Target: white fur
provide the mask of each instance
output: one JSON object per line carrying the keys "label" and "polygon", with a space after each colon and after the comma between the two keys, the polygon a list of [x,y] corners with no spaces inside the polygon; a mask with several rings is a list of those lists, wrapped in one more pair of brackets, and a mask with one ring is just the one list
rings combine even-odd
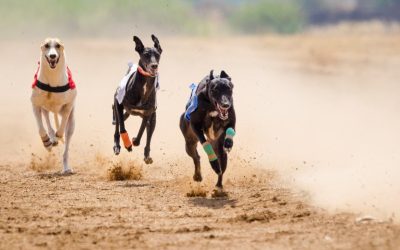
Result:
{"label": "white fur", "polygon": [[[39,131],[39,135],[43,137],[47,135],[42,119],[42,113],[45,118],[50,138],[55,146],[57,143],[57,137],[61,139],[65,133],[65,145],[63,157],[63,169],[62,173],[71,173],[72,171],[68,163],[69,145],[74,129],[74,103],[77,93],[76,89],[71,89],[65,92],[59,93],[53,93],[44,91],[36,87],[32,91],[31,100],[35,117]],[[47,48],[42,44],[42,51],[40,59],[40,67],[38,73],[38,80],[53,87],[64,85],[68,83],[68,78],[66,66],[65,52],[62,45],[58,39],[51,38],[45,40],[45,44],[49,44],[51,48]],[[50,54],[56,54],[58,61],[56,66],[53,70],[47,61]],[[56,131],[52,128],[49,116],[49,112],[54,113],[56,127]],[[58,127],[58,115],[61,115],[61,123]],[[58,44],[60,44],[60,48],[54,47]],[[51,146],[47,148],[51,151]]]}

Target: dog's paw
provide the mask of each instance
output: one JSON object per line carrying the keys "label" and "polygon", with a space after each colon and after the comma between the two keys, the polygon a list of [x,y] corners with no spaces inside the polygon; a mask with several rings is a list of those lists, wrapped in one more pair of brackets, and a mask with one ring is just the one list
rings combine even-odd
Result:
{"label": "dog's paw", "polygon": [[73,170],[70,168],[66,168],[61,171],[61,175],[70,175],[74,174]]}
{"label": "dog's paw", "polygon": [[202,175],[199,173],[195,173],[193,177],[193,180],[196,182],[201,182],[202,180]]}
{"label": "dog's paw", "polygon": [[136,140],[135,136],[134,138],[133,136],[132,141],[133,146],[139,146],[140,145],[140,141]]}
{"label": "dog's paw", "polygon": [[115,155],[119,155],[120,153],[120,151],[121,147],[119,146],[114,146],[113,149]]}
{"label": "dog's paw", "polygon": [[47,134],[45,136],[41,137],[42,142],[47,151],[49,151],[50,152],[52,148],[53,145],[51,140]]}
{"label": "dog's paw", "polygon": [[152,158],[150,157],[145,157],[144,160],[145,163],[148,164],[152,164],[153,162]]}
{"label": "dog's paw", "polygon": [[58,141],[62,141],[60,142],[64,143],[63,134],[64,133],[60,133],[57,131],[55,135],[55,139],[57,142],[58,145]]}
{"label": "dog's paw", "polygon": [[211,195],[214,198],[224,198],[228,197],[228,193],[224,191],[223,187],[215,187]]}
{"label": "dog's paw", "polygon": [[230,152],[233,146],[233,140],[231,138],[227,138],[224,141],[224,143],[223,147],[226,153],[227,151],[227,153]]}
{"label": "dog's paw", "polygon": [[132,152],[132,146],[128,146],[130,147],[125,147],[128,152]]}
{"label": "dog's paw", "polygon": [[53,137],[52,139],[51,137],[52,146],[57,146],[58,145],[58,141],[57,137]]}

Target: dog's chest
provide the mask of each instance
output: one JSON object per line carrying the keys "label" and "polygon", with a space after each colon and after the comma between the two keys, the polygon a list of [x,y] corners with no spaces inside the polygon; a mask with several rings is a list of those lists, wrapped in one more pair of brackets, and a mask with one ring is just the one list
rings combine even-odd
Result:
{"label": "dog's chest", "polygon": [[71,103],[75,100],[76,94],[76,89],[72,90],[69,90],[63,93],[54,93],[48,92],[35,88],[32,93],[31,99],[32,103],[36,105],[36,106],[40,106],[51,112],[58,113],[64,105]]}
{"label": "dog's chest", "polygon": [[208,140],[213,141],[218,139],[224,131],[224,125],[222,121],[221,121],[209,114],[206,118],[205,121],[205,133],[208,139]]}
{"label": "dog's chest", "polygon": [[140,84],[139,84],[133,89],[135,102],[134,104],[138,106],[140,106],[146,104],[147,104],[148,101],[153,91],[153,84],[146,81],[145,81]]}

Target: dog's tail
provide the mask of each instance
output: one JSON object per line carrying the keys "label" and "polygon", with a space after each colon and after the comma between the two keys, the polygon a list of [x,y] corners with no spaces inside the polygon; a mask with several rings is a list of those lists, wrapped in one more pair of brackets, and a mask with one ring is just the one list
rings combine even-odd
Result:
{"label": "dog's tail", "polygon": [[59,128],[60,127],[58,114],[56,113],[54,113],[54,118],[56,130],[57,132]]}

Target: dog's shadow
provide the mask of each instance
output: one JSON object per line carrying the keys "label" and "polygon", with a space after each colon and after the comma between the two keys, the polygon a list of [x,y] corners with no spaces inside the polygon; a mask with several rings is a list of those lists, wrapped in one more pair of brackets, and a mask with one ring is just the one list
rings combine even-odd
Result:
{"label": "dog's shadow", "polygon": [[147,187],[151,187],[151,184],[147,183],[139,183],[129,182],[125,182],[127,183],[120,184],[117,186],[128,188],[132,188]]}
{"label": "dog's shadow", "polygon": [[76,174],[75,172],[71,173],[62,173],[58,171],[56,172],[44,173],[40,173],[36,175],[41,179],[50,179],[61,178],[71,176]]}
{"label": "dog's shadow", "polygon": [[226,207],[224,206],[229,206],[233,207],[236,205],[237,201],[236,199],[231,199],[227,196],[225,197],[219,197],[215,198],[211,197],[212,198],[204,197],[200,197],[190,198],[189,201],[192,204],[196,206],[203,207],[205,207],[215,209],[220,209]]}

